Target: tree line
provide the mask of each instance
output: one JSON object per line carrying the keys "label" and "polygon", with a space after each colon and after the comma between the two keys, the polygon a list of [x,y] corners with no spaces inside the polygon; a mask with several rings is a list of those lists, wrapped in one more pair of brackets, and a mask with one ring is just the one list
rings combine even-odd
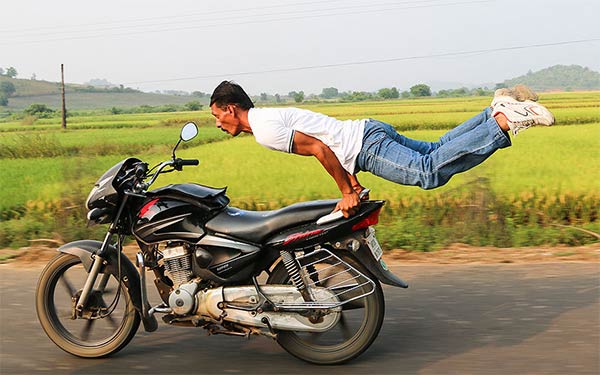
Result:
{"label": "tree line", "polygon": [[437,92],[433,92],[430,86],[421,83],[413,86],[409,89],[401,92],[395,87],[390,87],[382,88],[374,92],[360,91],[352,91],[340,92],[336,87],[324,87],[319,95],[313,94],[306,95],[303,91],[291,91],[285,96],[278,94],[271,95],[265,92],[253,97],[254,101],[263,102],[267,102],[284,103],[292,100],[297,103],[301,103],[305,101],[312,102],[324,100],[326,101],[335,100],[345,102],[351,102],[371,100],[406,99],[413,98],[430,97],[434,96],[439,97],[487,96],[493,95],[493,89],[481,88],[469,89],[464,87],[459,89],[441,90]]}

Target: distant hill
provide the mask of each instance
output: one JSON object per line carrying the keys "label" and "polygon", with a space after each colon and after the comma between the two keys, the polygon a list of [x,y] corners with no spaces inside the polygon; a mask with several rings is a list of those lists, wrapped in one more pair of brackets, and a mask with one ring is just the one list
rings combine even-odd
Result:
{"label": "distant hill", "polygon": [[521,83],[529,86],[538,91],[561,91],[584,90],[600,90],[600,73],[593,71],[588,68],[577,65],[556,65],[536,72],[530,71],[525,75],[508,80],[505,80],[502,84],[508,87]]}
{"label": "distant hill", "polygon": [[[128,88],[104,88],[72,84],[66,84],[65,87],[67,108],[72,110],[109,108],[113,107],[128,108],[146,105],[154,106],[174,104],[181,105],[193,101],[203,101],[207,100],[191,96],[182,96],[147,93]],[[0,75],[0,82],[9,81],[15,86],[16,92],[9,98],[8,107],[0,107],[0,110],[19,111],[34,103],[45,104],[54,109],[59,109],[61,104],[61,94],[60,83],[54,82],[9,78]]]}

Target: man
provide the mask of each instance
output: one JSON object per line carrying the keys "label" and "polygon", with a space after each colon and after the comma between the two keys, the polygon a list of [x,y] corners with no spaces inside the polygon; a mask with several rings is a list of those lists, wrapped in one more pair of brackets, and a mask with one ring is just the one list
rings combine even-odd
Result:
{"label": "man", "polygon": [[242,132],[253,134],[257,142],[270,149],[307,156],[315,156],[335,181],[343,196],[336,208],[346,217],[353,215],[360,204],[359,193],[364,189],[356,177],[357,171],[367,171],[391,181],[401,184],[419,186],[424,189],[431,189],[444,185],[454,174],[463,172],[481,163],[497,150],[512,145],[507,132],[517,133],[533,125],[553,125],[554,116],[544,107],[535,102],[538,97],[524,86],[518,86],[511,90],[498,90],[490,107],[442,136],[438,142],[427,142],[410,139],[397,133],[391,125],[372,119],[342,121],[325,115],[298,108],[256,108],[241,86],[229,81],[223,81],[212,93],[210,105],[212,114],[216,117],[216,126],[235,137]]}

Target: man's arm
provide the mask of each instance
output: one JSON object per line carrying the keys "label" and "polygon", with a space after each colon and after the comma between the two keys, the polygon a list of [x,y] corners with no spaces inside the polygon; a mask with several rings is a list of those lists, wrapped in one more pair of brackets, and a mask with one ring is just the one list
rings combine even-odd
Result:
{"label": "man's arm", "polygon": [[[342,200],[336,205],[336,210],[342,210],[343,215],[347,218],[355,213],[357,208],[360,204],[360,200],[357,193],[354,188],[351,176],[341,165],[339,161],[331,149],[319,140],[303,133],[296,131],[294,135],[292,152],[296,154],[306,156],[315,156],[327,171],[334,179],[339,188],[342,193]],[[353,178],[356,183],[357,179]]]}
{"label": "man's arm", "polygon": [[[355,192],[360,195],[361,192],[365,189],[360,183],[357,178],[357,176],[352,174],[348,173],[348,177]],[[369,199],[369,195],[368,193],[362,197],[361,196],[361,200],[367,200]]]}

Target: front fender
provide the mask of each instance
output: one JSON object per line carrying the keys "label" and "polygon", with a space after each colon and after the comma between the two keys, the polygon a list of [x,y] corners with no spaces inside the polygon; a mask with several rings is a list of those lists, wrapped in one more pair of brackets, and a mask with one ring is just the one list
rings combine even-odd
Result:
{"label": "front fender", "polygon": [[[131,261],[124,254],[119,252],[114,246],[109,246],[106,266],[101,268],[100,272],[109,272],[115,276],[119,275],[117,254],[120,254],[121,274],[121,279],[127,288],[128,293],[136,309],[142,318],[145,330],[149,332],[155,331],[159,326],[154,316],[143,317],[142,310],[143,305],[142,302],[140,282],[140,276],[137,270]],[[85,269],[89,273],[94,260],[92,255],[99,251],[102,246],[102,242],[91,240],[81,240],[66,244],[58,248],[59,252],[70,254],[80,258]],[[149,305],[144,308],[148,309]]]}

